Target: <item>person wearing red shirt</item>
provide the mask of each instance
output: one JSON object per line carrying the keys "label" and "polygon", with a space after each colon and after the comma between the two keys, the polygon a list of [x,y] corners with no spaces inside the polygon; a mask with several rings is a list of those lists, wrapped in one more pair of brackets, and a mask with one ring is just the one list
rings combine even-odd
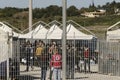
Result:
{"label": "person wearing red shirt", "polygon": [[51,64],[50,62],[52,69],[53,67],[53,74],[54,80],[61,80],[61,73],[62,61],[62,57],[58,52],[58,50],[56,50],[52,56],[51,60]]}
{"label": "person wearing red shirt", "polygon": [[[84,68],[85,74],[87,72],[90,72],[90,59],[88,58],[90,58],[89,54],[90,56],[89,49],[90,48],[86,47],[84,49]],[[88,65],[88,71],[87,70],[87,63]]]}

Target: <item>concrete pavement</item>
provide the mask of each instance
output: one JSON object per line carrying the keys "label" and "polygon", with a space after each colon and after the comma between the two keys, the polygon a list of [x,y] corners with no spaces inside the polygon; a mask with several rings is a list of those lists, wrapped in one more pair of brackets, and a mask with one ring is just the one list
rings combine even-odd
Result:
{"label": "concrete pavement", "polygon": [[[120,77],[116,76],[106,75],[95,73],[86,73],[86,74],[84,73],[80,73],[76,72],[75,75],[75,79],[74,80],[120,80]],[[21,70],[20,75],[20,80],[40,80],[40,78],[41,72],[40,74],[41,71],[39,67],[34,67],[34,69],[32,72],[31,70],[27,72],[24,71],[26,67],[25,65],[21,65],[20,68],[20,72]],[[90,67],[93,69],[91,70],[97,71],[98,70],[96,66],[98,65],[92,65],[95,67]],[[49,80],[49,71],[48,69],[47,74],[46,80]],[[72,80],[74,79],[66,79],[68,80]]]}

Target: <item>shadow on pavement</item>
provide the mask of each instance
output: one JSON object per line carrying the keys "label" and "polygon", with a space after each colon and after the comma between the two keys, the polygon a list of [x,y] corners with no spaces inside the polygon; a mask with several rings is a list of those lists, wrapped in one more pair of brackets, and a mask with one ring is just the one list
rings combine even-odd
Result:
{"label": "shadow on pavement", "polygon": [[40,79],[40,77],[36,77],[28,75],[22,75],[18,77],[17,80],[31,80]]}
{"label": "shadow on pavement", "polygon": [[[39,69],[35,70],[31,70],[32,71],[42,71]],[[19,71],[22,72],[29,72],[27,71]],[[29,71],[30,71],[30,70],[29,70]]]}
{"label": "shadow on pavement", "polygon": [[74,80],[76,80],[79,79],[77,80],[89,78],[90,77],[75,77],[74,79],[68,78],[67,79],[71,80],[69,79]]}

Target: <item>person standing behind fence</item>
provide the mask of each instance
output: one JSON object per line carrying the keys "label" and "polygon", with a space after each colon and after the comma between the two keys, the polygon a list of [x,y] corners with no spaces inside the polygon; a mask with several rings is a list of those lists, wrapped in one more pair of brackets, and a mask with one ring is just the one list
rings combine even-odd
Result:
{"label": "person standing behind fence", "polygon": [[[90,53],[89,55],[89,49],[90,48],[86,47],[84,49],[84,69],[85,73],[88,72],[90,72],[90,55],[89,57]],[[88,71],[87,72],[87,67],[88,67]],[[87,65],[88,65],[88,66],[87,66]]]}
{"label": "person standing behind fence", "polygon": [[42,54],[42,51],[43,49],[40,44],[38,44],[36,50],[35,54],[36,60],[39,66],[40,66],[39,62],[41,54]]}
{"label": "person standing behind fence", "polygon": [[30,54],[31,52],[30,57],[30,63],[32,70],[34,69],[33,64],[34,66],[34,47],[31,43],[31,48],[30,46],[31,50]]}
{"label": "person standing behind fence", "polygon": [[67,72],[67,75],[66,75],[68,79],[70,78],[74,79],[74,69],[75,63],[74,56],[75,58],[74,53],[74,48],[73,50],[72,46],[69,45],[69,48],[67,50],[67,68],[66,66],[67,70],[66,68]]}
{"label": "person standing behind fence", "polygon": [[41,80],[46,80],[46,77],[47,69],[49,65],[49,58],[48,49],[49,48],[45,47],[41,55],[40,61],[41,63]]}
{"label": "person standing behind fence", "polygon": [[27,41],[26,44],[26,70],[24,71],[29,71],[30,61],[31,49],[31,45],[30,41]]}
{"label": "person standing behind fence", "polygon": [[62,56],[58,53],[58,49],[57,48],[52,56],[51,60],[51,64],[50,62],[52,69],[53,67],[53,75],[54,79],[52,80],[61,80],[61,74],[62,60]]}
{"label": "person standing behind fence", "polygon": [[[51,61],[51,58],[55,51],[56,45],[52,43],[50,47],[49,48],[49,58]],[[50,65],[50,76],[49,74],[50,80],[52,80],[53,69],[52,71],[51,67]]]}
{"label": "person standing behind fence", "polygon": [[41,45],[39,44],[38,43],[36,50],[35,56],[38,57],[40,57],[41,54],[43,49]]}
{"label": "person standing behind fence", "polygon": [[51,44],[49,48],[50,59],[53,54],[55,50],[56,45],[55,44]]}

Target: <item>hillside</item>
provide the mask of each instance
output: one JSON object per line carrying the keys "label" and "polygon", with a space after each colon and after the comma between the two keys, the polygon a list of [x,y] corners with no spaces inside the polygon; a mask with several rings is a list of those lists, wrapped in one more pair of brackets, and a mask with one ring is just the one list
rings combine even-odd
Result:
{"label": "hillside", "polygon": [[97,25],[95,26],[90,26],[86,27],[86,28],[95,34],[98,38],[103,40],[104,39],[106,38],[106,34],[107,28],[110,26],[105,26]]}
{"label": "hillside", "polygon": [[[116,16],[112,15],[114,16],[106,16],[98,18],[90,18],[76,17],[67,17],[67,20],[72,20],[83,26],[95,34],[96,34],[97,37],[101,39],[105,39],[105,33],[108,27],[114,24],[120,20],[120,16]],[[6,21],[15,27],[22,31],[26,29],[27,27],[28,29],[28,18],[14,18],[15,17],[17,16],[14,16],[13,18],[9,17],[10,18],[0,18],[0,21]],[[56,17],[50,18],[47,18],[33,19],[33,24],[39,21],[43,21],[47,23],[52,22],[50,21],[56,20],[60,22],[62,22],[62,20],[60,16]]]}

